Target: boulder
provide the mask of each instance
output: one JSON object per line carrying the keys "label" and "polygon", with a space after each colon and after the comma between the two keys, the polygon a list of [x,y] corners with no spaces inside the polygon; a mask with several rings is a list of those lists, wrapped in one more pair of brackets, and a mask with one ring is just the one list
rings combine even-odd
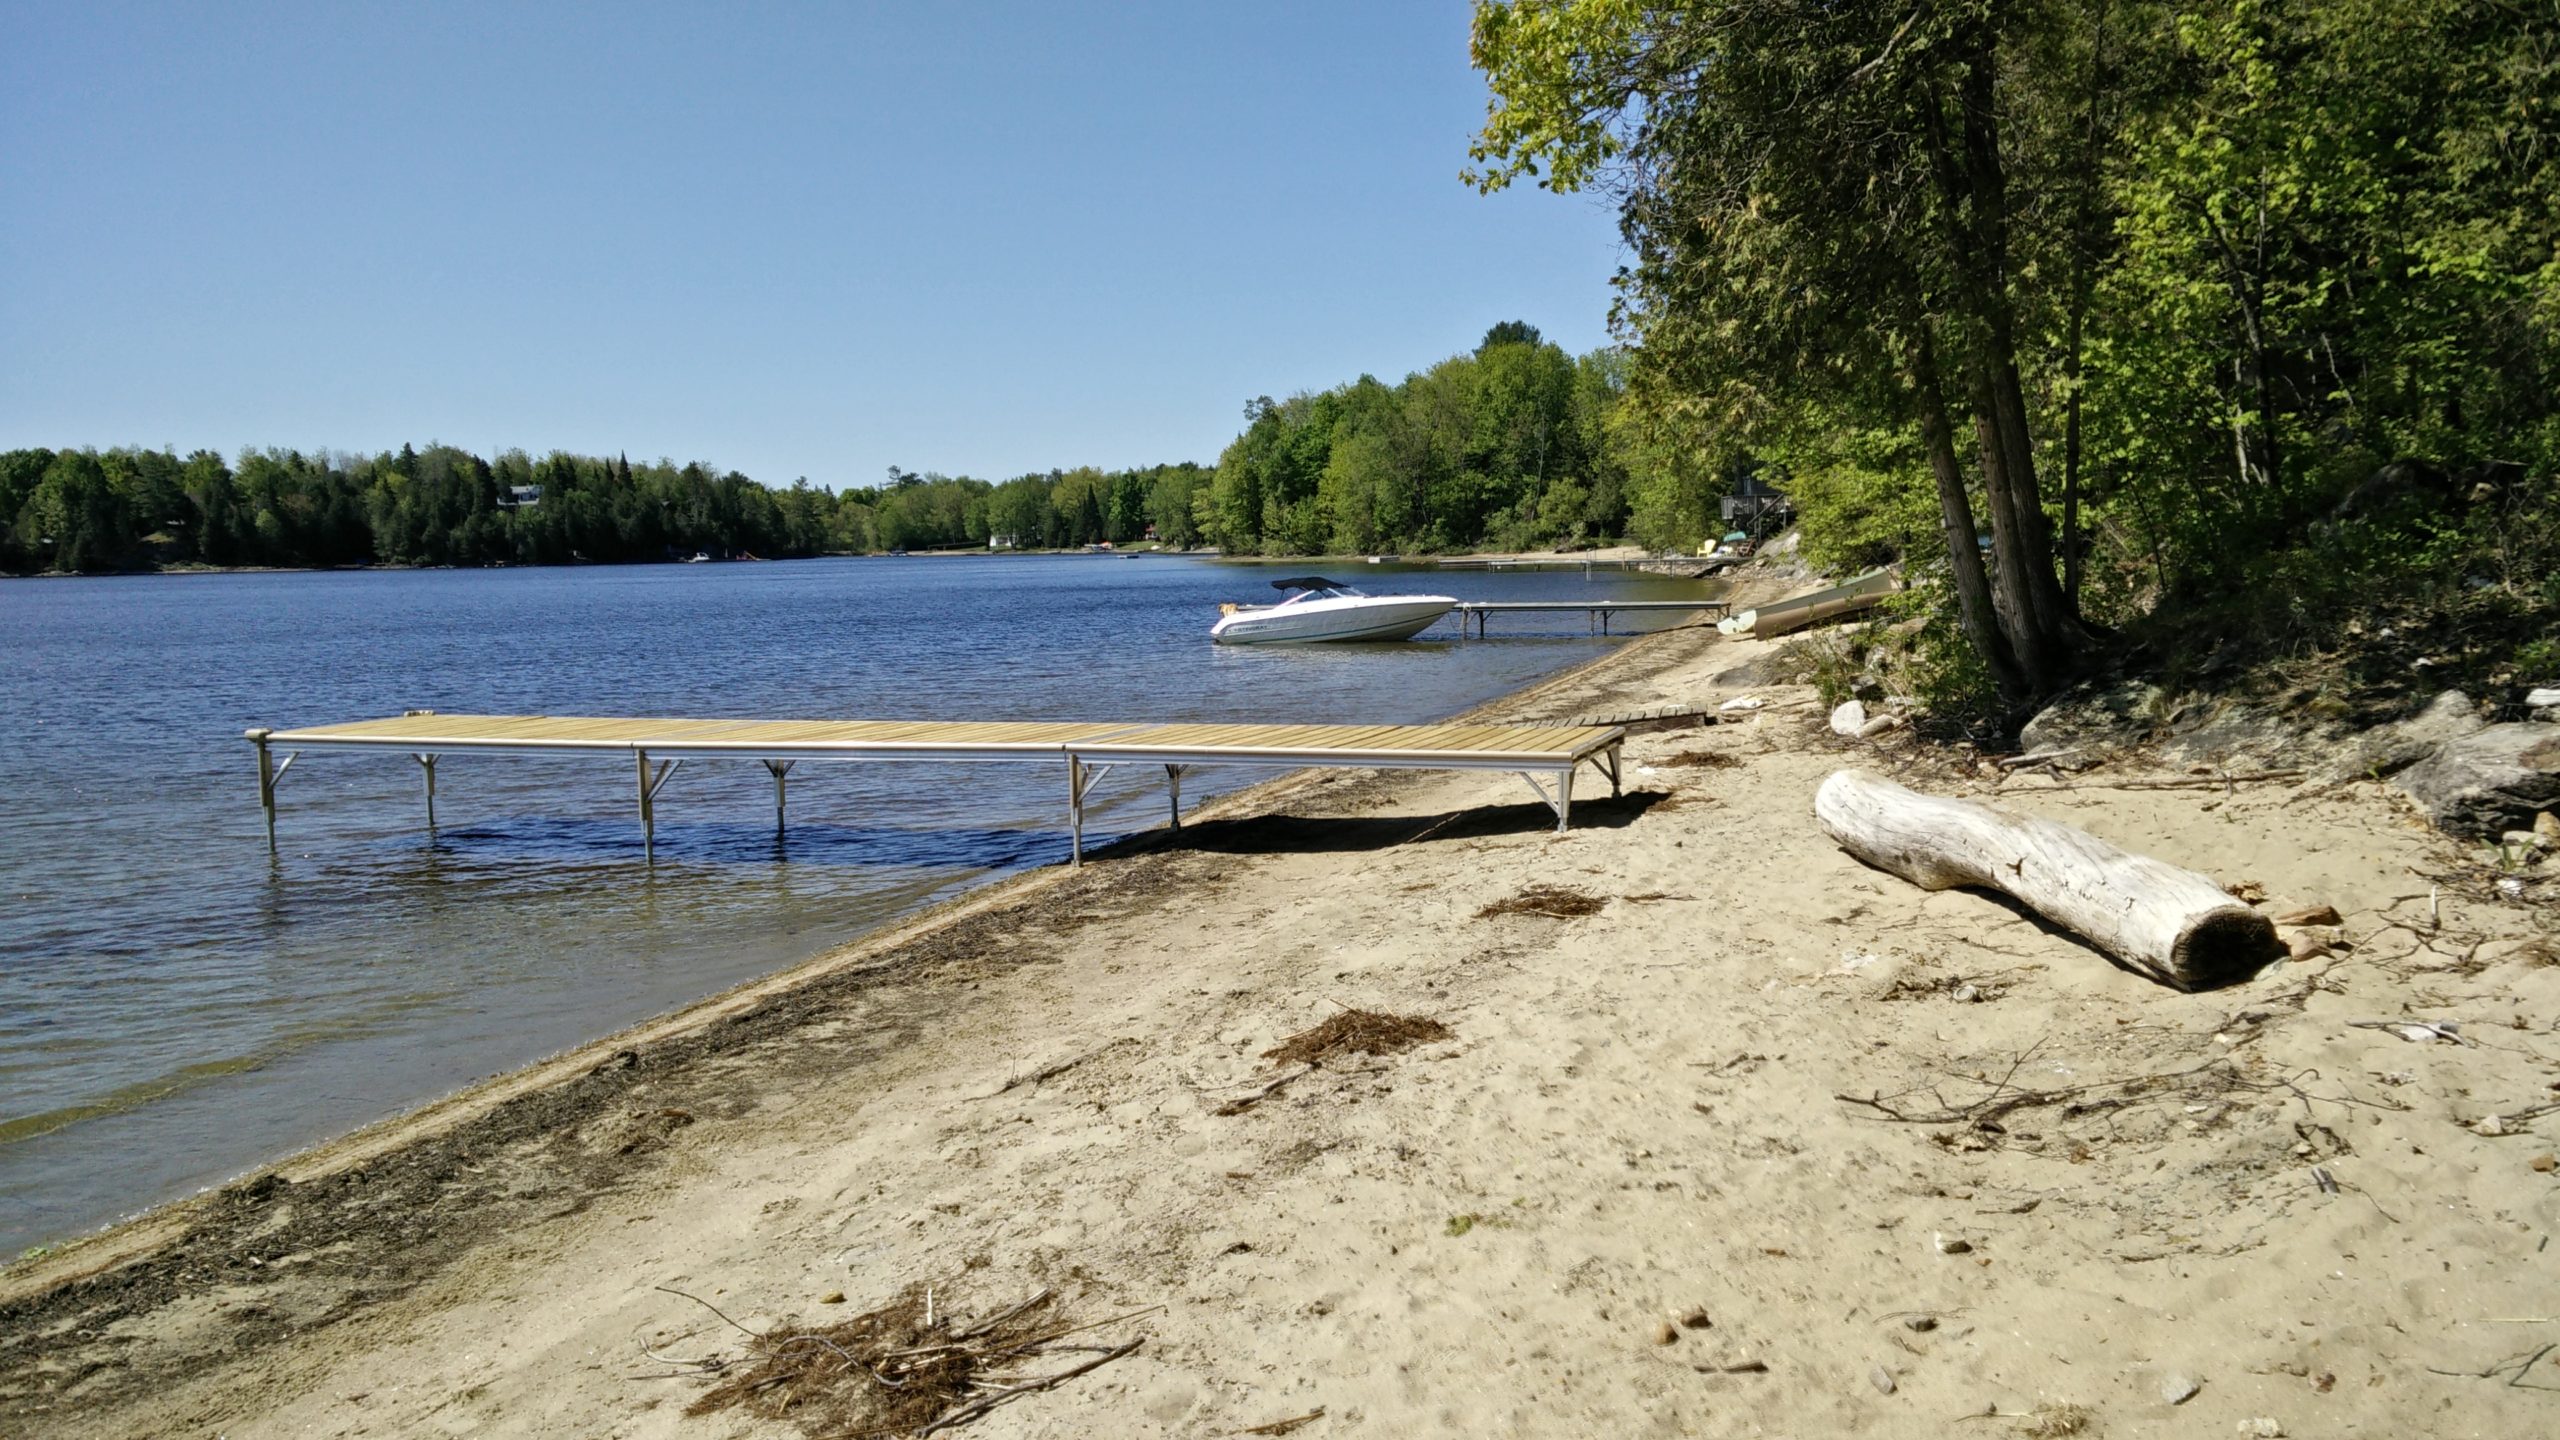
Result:
{"label": "boulder", "polygon": [[2158,686],[2134,681],[2082,685],[2064,694],[2028,721],[2019,734],[2022,754],[2059,750],[2110,751],[2135,745],[2148,738],[2167,700]]}
{"label": "boulder", "polygon": [[2433,755],[2447,744],[2487,728],[2472,700],[2459,689],[2440,692],[2418,714],[2369,730],[2341,757],[2336,768],[2352,776],[2389,776]]}
{"label": "boulder", "polygon": [[2444,743],[2435,753],[2401,771],[2393,784],[2416,801],[2438,828],[2463,837],[2494,840],[2507,831],[2532,826],[2536,812],[2560,806],[2560,729],[2544,724],[2508,723],[2481,727]]}
{"label": "boulder", "polygon": [[2318,753],[2318,742],[2303,726],[2277,711],[2256,705],[2225,701],[2202,707],[2188,707],[2171,720],[2169,731],[2156,748],[2161,759],[2173,765],[2207,764],[2217,766],[2298,764],[2306,755]]}

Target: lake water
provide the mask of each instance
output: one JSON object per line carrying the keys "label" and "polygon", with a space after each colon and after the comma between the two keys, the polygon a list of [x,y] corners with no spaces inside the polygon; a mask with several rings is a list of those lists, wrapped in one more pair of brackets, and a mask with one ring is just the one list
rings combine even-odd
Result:
{"label": "lake water", "polygon": [[[1219,601],[1268,599],[1267,578],[1298,572],[1157,556],[882,559],[609,568],[179,576],[0,582],[0,1258],[249,1171],[299,1147],[808,957],[968,884],[1065,856],[1063,775],[1049,766],[802,765],[792,774],[790,831],[776,840],[770,777],[755,762],[689,762],[659,797],[656,866],[642,865],[628,759],[445,756],[438,769],[438,829],[425,828],[419,768],[405,756],[315,752],[280,781],[280,854],[267,852],[247,729],[436,711],[829,718],[1422,721],[1455,713],[1601,651],[1581,616],[1502,617],[1490,642],[1457,644],[1454,620],[1404,646],[1216,648],[1205,637]],[[1483,599],[1685,598],[1697,585],[1612,571],[1427,572],[1361,565],[1354,583]],[[1087,823],[1095,840],[1162,823],[1162,788],[1124,770],[1099,786]],[[1270,773],[1213,769],[1186,776],[1185,803]]]}

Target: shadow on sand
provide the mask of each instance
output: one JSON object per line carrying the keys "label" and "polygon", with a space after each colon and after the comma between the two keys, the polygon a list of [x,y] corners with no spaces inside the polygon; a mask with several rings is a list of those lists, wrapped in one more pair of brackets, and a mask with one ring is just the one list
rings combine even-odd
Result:
{"label": "shadow on sand", "polygon": [[[1406,844],[1554,832],[1556,816],[1547,806],[1532,801],[1516,804],[1473,807],[1427,815],[1357,816],[1302,816],[1285,814],[1187,823],[1178,835],[1158,832],[1152,836],[1172,847],[1212,853],[1255,854],[1288,852],[1353,853],[1376,851]],[[1573,830],[1625,828],[1667,796],[1663,792],[1648,791],[1576,801],[1571,809]]]}

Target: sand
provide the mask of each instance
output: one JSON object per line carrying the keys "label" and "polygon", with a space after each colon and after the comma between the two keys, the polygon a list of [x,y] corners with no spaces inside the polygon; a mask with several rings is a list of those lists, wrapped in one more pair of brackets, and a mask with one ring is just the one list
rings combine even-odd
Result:
{"label": "sand", "polygon": [[[2560,1115],[2487,1123],[2560,1100],[2560,988],[2547,901],[2513,900],[2371,784],[2331,792],[2060,789],[2044,774],[1996,780],[1909,735],[1841,741],[1808,690],[1749,683],[1768,650],[1693,627],[1651,638],[1500,709],[1542,719],[1759,695],[1767,706],[1731,723],[1633,738],[1626,800],[1579,800],[1569,834],[1509,775],[1314,776],[1247,793],[1183,834],[1004,886],[794,972],[0,1279],[0,1428],[22,1435],[789,1437],[789,1421],[684,1413],[747,1339],[680,1289],[753,1329],[829,1322],[928,1281],[945,1307],[992,1313],[1043,1289],[1134,1352],[956,1431],[982,1437],[1226,1435],[1323,1411],[1296,1435],[2015,1435],[2076,1405],[2100,1435],[2523,1436],[2560,1425],[2560,1337],[2560,1176],[2547,1169]],[[2207,995],[2166,991],[1988,895],[1920,892],[1840,854],[1810,818],[1813,787],[1847,763],[2052,816],[2288,903],[2335,905],[2349,947]],[[1349,1008],[1440,1021],[1449,1039],[1289,1066],[1262,1053]],[[2415,1040],[2356,1021],[2455,1020],[2462,1041]],[[1601,902],[1501,906],[1541,884]],[[2129,761],[2072,778],[2084,785],[2148,773]]]}

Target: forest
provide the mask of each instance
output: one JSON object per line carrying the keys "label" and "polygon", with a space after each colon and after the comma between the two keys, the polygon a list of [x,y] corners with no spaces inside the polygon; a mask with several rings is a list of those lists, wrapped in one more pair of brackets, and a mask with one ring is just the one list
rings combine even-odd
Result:
{"label": "forest", "polygon": [[984,546],[997,534],[1027,549],[1130,541],[1154,526],[1168,544],[1191,544],[1193,503],[1209,472],[1190,463],[1110,472],[1087,468],[1021,477],[1001,484],[893,469],[883,486],[831,492],[802,481],[781,490],[706,465],[508,451],[489,461],[449,445],[367,456],[256,449],[229,461],[213,451],[26,449],[0,453],[0,570],[92,572],[182,566],[296,567],[380,564],[451,566],[659,561],[693,556],[778,558],[912,548]]}
{"label": "forest", "polygon": [[1647,450],[1641,435],[1615,426],[1624,391],[1624,358],[1613,347],[1572,358],[1522,320],[1493,325],[1479,345],[1389,387],[1368,376],[1321,393],[1250,401],[1243,430],[1212,467],[1188,463],[1109,471],[1086,467],[991,481],[891,468],[885,484],[832,491],[801,481],[781,490],[706,464],[507,451],[490,460],[444,444],[368,456],[266,449],[228,459],[212,451],[26,449],[0,455],[0,569],[98,571],[181,566],[487,565],[627,562],[751,554],[768,558],[1004,544],[1028,549],[1128,543],[1150,535],[1169,547],[1218,546],[1231,553],[1300,554],[1574,545],[1631,533],[1666,546],[1691,546],[1703,535],[1717,488],[1688,455]]}
{"label": "forest", "polygon": [[1279,402],[1260,397],[1246,407],[1246,429],[1223,452],[1198,510],[1200,530],[1231,553],[1301,554],[1574,548],[1624,536],[1661,549],[1688,549],[1704,538],[1726,480],[1748,459],[1739,450],[1658,444],[1659,428],[1644,426],[1627,404],[1628,355],[1614,345],[1573,358],[1524,321],[1493,325],[1478,346],[1389,386],[1372,377]]}
{"label": "forest", "polygon": [[1705,468],[1752,456],[1790,488],[1810,557],[1836,569],[1900,558],[1919,580],[1924,678],[1942,695],[2009,712],[2129,648],[2220,674],[2318,652],[2349,653],[2366,678],[2436,685],[2560,677],[2560,23],[2543,0],[1477,0],[1470,44],[1491,93],[1466,178],[1486,191],[1524,183],[1612,202],[1627,246],[1613,322],[1624,357],[1617,431]]}

